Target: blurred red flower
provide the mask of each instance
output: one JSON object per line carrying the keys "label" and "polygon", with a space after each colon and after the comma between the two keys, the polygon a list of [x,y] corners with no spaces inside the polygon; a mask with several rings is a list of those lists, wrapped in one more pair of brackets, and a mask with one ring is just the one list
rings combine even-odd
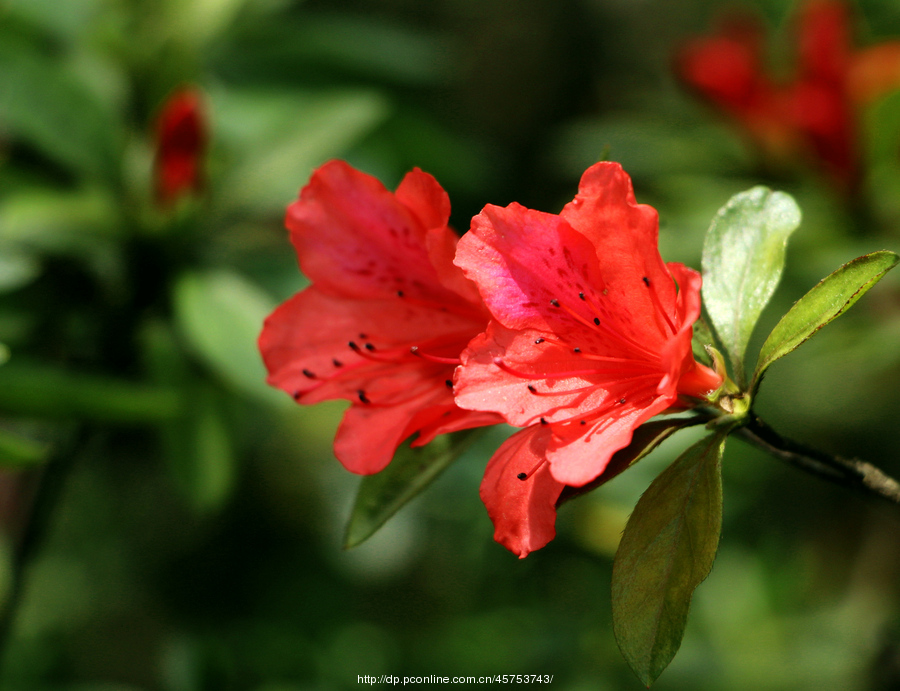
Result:
{"label": "blurred red flower", "polygon": [[203,169],[208,141],[208,126],[201,95],[197,90],[191,87],[183,87],[169,96],[163,105],[156,120],[155,129],[154,183],[156,200],[162,206],[170,206],[185,194],[196,193],[201,190],[205,182]]}
{"label": "blurred red flower", "polygon": [[458,237],[448,226],[451,202],[433,177],[417,169],[407,174],[394,194],[388,191],[379,181],[338,160],[319,167],[287,212],[286,223],[303,272],[313,284],[281,305],[266,320],[258,343],[269,374],[268,383],[289,393],[302,404],[344,398],[351,402],[335,438],[335,455],[350,472],[374,474],[388,465],[400,443],[417,433],[413,446],[423,446],[439,434],[500,422],[500,416],[460,409],[453,400],[452,379],[460,354],[471,338],[483,331],[489,318],[475,288],[452,263]]}
{"label": "blurred red flower", "polygon": [[838,187],[849,193],[854,191],[860,179],[859,107],[900,86],[900,42],[894,41],[859,50],[851,46],[849,7],[839,0],[808,0],[800,9],[797,25],[797,65],[793,78],[786,82],[775,81],[764,67],[762,30],[748,18],[725,20],[716,35],[692,40],[679,51],[676,62],[678,75],[688,86],[742,124],[750,135],[771,154],[786,157],[801,151],[814,157]]}
{"label": "blurred red flower", "polygon": [[658,219],[654,208],[636,203],[630,178],[617,163],[596,163],[583,175],[577,196],[557,216],[512,204],[505,208],[488,205],[473,221],[471,230],[459,243],[456,262],[478,287],[493,318],[486,332],[474,339],[463,354],[455,385],[458,404],[467,409],[498,412],[512,425],[526,428],[506,441],[489,462],[480,492],[495,526],[495,539],[522,558],[554,537],[555,504],[563,487],[589,484],[604,472],[613,454],[630,443],[633,431],[649,418],[677,406],[689,406],[719,387],[722,377],[694,360],[691,347],[692,325],[700,314],[700,274],[678,263],[664,264],[657,249]]}

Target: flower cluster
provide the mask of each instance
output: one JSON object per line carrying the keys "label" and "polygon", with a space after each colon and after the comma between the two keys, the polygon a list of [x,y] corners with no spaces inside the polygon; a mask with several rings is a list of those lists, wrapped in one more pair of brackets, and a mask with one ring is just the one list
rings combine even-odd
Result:
{"label": "flower cluster", "polygon": [[579,487],[601,479],[613,454],[630,443],[634,430],[656,414],[697,405],[721,385],[722,376],[694,360],[691,347],[692,326],[700,313],[700,275],[682,264],[664,264],[657,250],[658,219],[654,208],[636,203],[629,177],[617,163],[598,163],[584,173],[577,196],[557,216],[517,206],[486,206],[462,240],[448,227],[449,198],[433,178],[417,169],[407,175],[395,193],[341,161],[321,167],[288,210],[286,222],[303,271],[313,284],[283,304],[266,321],[259,342],[271,383],[304,404],[343,397],[351,402],[335,439],[335,455],[351,472],[374,473],[384,469],[404,439],[421,446],[442,433],[504,422],[522,428],[499,448],[488,463],[480,493],[495,527],[495,539],[522,557],[553,539],[557,500],[565,486]]}
{"label": "flower cluster", "polygon": [[796,64],[794,77],[787,81],[777,81],[764,66],[764,34],[750,17],[730,18],[724,22],[717,35],[695,39],[684,46],[677,59],[677,72],[685,83],[737,121],[769,152],[783,157],[806,152],[814,157],[839,188],[852,193],[860,178],[860,143],[858,139],[858,112],[861,106],[900,86],[900,41],[885,42],[865,49],[854,49],[851,42],[849,8],[840,0],[809,0],[802,5],[797,19]]}

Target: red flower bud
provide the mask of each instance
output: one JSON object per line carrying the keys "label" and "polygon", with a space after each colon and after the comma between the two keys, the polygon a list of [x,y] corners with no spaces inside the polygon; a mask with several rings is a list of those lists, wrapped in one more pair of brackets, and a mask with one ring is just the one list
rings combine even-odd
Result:
{"label": "red flower bud", "polygon": [[172,93],[163,105],[156,122],[155,131],[154,183],[156,200],[162,206],[170,206],[185,194],[198,193],[204,185],[203,162],[205,158],[208,140],[207,120],[199,91],[189,87],[184,87]]}

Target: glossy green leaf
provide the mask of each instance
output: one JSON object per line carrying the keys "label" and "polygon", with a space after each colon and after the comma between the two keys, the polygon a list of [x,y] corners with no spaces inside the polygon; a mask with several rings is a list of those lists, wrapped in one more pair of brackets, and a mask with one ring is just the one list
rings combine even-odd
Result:
{"label": "glossy green leaf", "polygon": [[615,558],[612,576],[612,606],[614,634],[625,659],[643,683],[648,686],[659,676],[673,658],[681,643],[693,590],[708,576],[716,553],[721,527],[722,507],[720,462],[725,438],[725,434],[713,434],[692,446],[656,479],[640,499],[627,524]]}
{"label": "glossy green leaf", "polygon": [[889,251],[882,251],[861,256],[847,263],[821,281],[805,295],[783,316],[763,344],[754,378],[754,389],[758,386],[767,368],[776,360],[791,352],[814,335],[819,330],[846,311],[882,278],[886,273],[900,262],[898,255]]}
{"label": "glossy green leaf", "polygon": [[774,292],[783,271],[786,241],[800,223],[801,213],[792,196],[763,187],[756,187],[734,196],[717,214],[710,225],[703,248],[703,301],[717,335],[728,353],[736,380],[744,384],[744,355],[752,332],[764,308]]}
{"label": "glossy green leaf", "polygon": [[194,352],[225,381],[237,389],[258,399],[275,404],[286,404],[290,401],[265,384],[266,372],[256,343],[264,319],[274,308],[274,301],[255,285],[236,273],[224,270],[186,273],[179,278],[174,289],[175,322]]}
{"label": "glossy green leaf", "polygon": [[425,447],[411,448],[408,443],[400,447],[389,465],[377,474],[365,476],[361,481],[351,516],[347,526],[344,543],[345,548],[355,547],[371,537],[390,517],[427,487],[466,450],[478,435],[477,429],[439,436]]}

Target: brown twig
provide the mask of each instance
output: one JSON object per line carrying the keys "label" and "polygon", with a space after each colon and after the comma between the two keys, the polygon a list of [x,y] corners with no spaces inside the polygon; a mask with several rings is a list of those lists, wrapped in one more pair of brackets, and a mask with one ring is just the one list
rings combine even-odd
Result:
{"label": "brown twig", "polygon": [[836,483],[880,498],[896,505],[900,505],[900,483],[870,463],[856,459],[847,459],[822,452],[782,437],[758,417],[752,416],[750,422],[734,433],[749,443],[784,461],[801,469]]}

